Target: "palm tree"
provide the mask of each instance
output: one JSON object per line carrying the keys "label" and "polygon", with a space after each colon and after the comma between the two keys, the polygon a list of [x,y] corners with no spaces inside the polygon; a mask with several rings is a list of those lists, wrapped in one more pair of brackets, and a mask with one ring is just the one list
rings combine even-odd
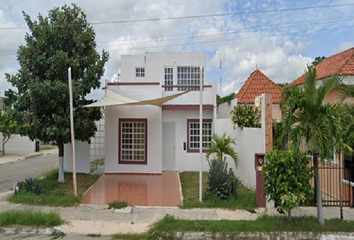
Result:
{"label": "palm tree", "polygon": [[319,224],[324,225],[322,202],[322,198],[319,178],[318,165],[319,156],[323,160],[331,157],[331,150],[338,139],[341,135],[336,133],[342,132],[339,122],[335,118],[340,115],[336,114],[337,105],[322,103],[327,94],[335,88],[340,86],[340,81],[338,77],[334,76],[328,79],[324,80],[322,85],[317,86],[316,81],[316,69],[312,67],[308,67],[308,71],[305,77],[305,84],[301,87],[293,87],[294,89],[288,90],[289,94],[289,98],[285,99],[282,106],[283,114],[283,119],[287,127],[285,128],[289,134],[289,139],[292,147],[296,153],[311,151],[313,156],[313,162],[315,170],[315,189],[317,205],[317,215]]}
{"label": "palm tree", "polygon": [[226,157],[227,154],[229,156],[234,160],[236,168],[238,165],[238,157],[233,147],[237,145],[234,139],[229,136],[226,137],[226,133],[224,133],[221,137],[216,134],[213,134],[211,138],[211,143],[210,147],[207,151],[206,156],[209,162],[209,158],[211,154],[215,154],[216,155],[216,159],[220,159],[221,161],[225,161]]}

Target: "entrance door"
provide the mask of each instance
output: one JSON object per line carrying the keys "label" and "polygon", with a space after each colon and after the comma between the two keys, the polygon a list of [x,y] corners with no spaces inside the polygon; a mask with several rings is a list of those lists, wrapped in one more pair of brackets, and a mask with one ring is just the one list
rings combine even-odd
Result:
{"label": "entrance door", "polygon": [[163,134],[162,152],[163,162],[163,170],[176,170],[175,161],[175,123],[163,123],[163,130],[162,128]]}

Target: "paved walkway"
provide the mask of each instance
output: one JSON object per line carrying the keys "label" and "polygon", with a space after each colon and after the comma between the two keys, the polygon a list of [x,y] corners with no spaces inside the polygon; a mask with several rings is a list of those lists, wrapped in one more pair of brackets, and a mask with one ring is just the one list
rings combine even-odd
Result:
{"label": "paved walkway", "polygon": [[[64,220],[69,222],[60,227],[68,234],[80,234],[84,235],[91,234],[111,235],[117,233],[141,233],[147,231],[152,224],[161,219],[167,214],[173,215],[179,219],[202,220],[254,220],[266,211],[258,208],[257,213],[252,213],[242,210],[204,209],[192,209],[140,207],[133,207],[131,213],[116,213],[112,210],[106,209],[106,205],[83,205],[76,207],[43,207],[20,205],[8,203],[5,199],[11,196],[11,192],[0,194],[0,212],[16,209],[28,209],[46,211],[44,212],[54,211],[59,212]],[[307,207],[292,211],[294,216],[311,216],[316,217],[316,207]],[[324,215],[325,219],[335,218],[339,218],[339,208],[335,207],[332,208],[324,207]],[[350,208],[344,208],[344,218],[347,220],[354,220],[354,209]],[[281,215],[274,209],[268,209],[266,214],[273,215]]]}

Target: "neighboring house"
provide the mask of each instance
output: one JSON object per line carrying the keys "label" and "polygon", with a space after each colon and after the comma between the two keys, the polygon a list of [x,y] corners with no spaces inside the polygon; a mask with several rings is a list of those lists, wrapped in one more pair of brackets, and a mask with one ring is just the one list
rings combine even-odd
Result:
{"label": "neighboring house", "polygon": [[[325,79],[330,77],[335,74],[341,77],[344,84],[347,85],[354,85],[354,47],[347,50],[334,55],[329,57],[325,59],[317,65],[315,67],[317,71],[317,80],[319,84]],[[341,98],[341,94],[340,89],[334,89],[325,98],[324,102],[331,103],[337,103],[340,98]],[[286,88],[293,86],[300,86],[305,83],[305,73],[290,84],[285,87]]]}
{"label": "neighboring house", "polygon": [[281,119],[280,103],[281,101],[282,88],[276,84],[258,69],[252,72],[247,80],[236,95],[235,98],[237,100],[237,104],[249,104],[254,105],[255,101],[255,98],[261,96],[261,94],[268,93],[272,94],[272,119]]}
{"label": "neighboring house", "polygon": [[[204,82],[203,101],[203,149],[207,149],[211,140],[211,135],[214,131],[214,122],[216,114],[216,95],[215,82],[211,85],[205,85],[205,77],[206,53],[199,53],[186,52],[182,53],[148,53],[141,55],[126,55],[121,57],[121,78],[120,82],[107,83],[106,97],[118,94],[127,98],[142,101],[165,97],[185,91],[189,92],[165,103],[160,106],[146,105],[120,105],[105,106],[105,173],[160,173],[164,170],[193,171],[199,170],[200,163],[199,150],[199,81]],[[208,169],[208,165],[204,157],[204,170]]]}
{"label": "neighboring house", "polygon": [[[339,192],[338,187],[340,182],[342,182],[343,201],[345,201],[346,205],[354,206],[354,176],[353,157],[346,157],[342,164],[343,169],[342,176],[342,180],[339,180],[338,171],[338,156],[333,152],[333,159],[320,163],[321,174],[323,175],[320,180],[321,182],[321,189],[324,194],[324,201],[331,201],[339,199]],[[325,59],[317,65],[315,67],[317,71],[317,78],[318,84],[322,84],[323,80],[328,78],[335,74],[340,77],[345,85],[354,85],[354,47],[329,57]],[[331,91],[323,101],[327,103],[337,103],[342,97],[341,90],[337,88]],[[305,73],[303,75],[284,88],[287,88],[293,86],[302,86],[305,82]],[[344,101],[354,103],[353,99],[347,99]]]}

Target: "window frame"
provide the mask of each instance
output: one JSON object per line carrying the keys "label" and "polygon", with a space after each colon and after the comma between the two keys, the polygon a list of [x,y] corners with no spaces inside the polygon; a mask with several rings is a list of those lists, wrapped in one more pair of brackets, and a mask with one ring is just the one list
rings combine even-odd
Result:
{"label": "window frame", "polygon": [[[190,153],[199,153],[199,147],[198,149],[190,148],[190,123],[198,123],[199,125],[199,119],[187,119],[187,152]],[[212,136],[213,132],[213,123],[212,119],[203,119],[202,123],[211,123],[211,135],[209,136]],[[202,151],[203,153],[207,152],[208,148],[203,148]]]}
{"label": "window frame", "polygon": [[143,67],[136,67],[135,70],[135,76],[136,78],[145,77],[145,68]]}
{"label": "window frame", "polygon": [[[147,165],[147,156],[148,152],[147,145],[148,133],[147,129],[148,127],[148,123],[147,118],[119,118],[118,122],[119,128],[118,139],[118,163],[121,164],[130,164]],[[144,123],[145,125],[144,138],[145,138],[144,147],[144,161],[134,160],[123,160],[121,159],[122,151],[122,146],[121,148],[122,142],[122,123]]]}
{"label": "window frame", "polygon": [[[204,75],[205,68],[206,67],[202,66],[202,70],[200,72],[200,66],[177,66],[177,77],[176,82],[177,80],[177,85],[181,86],[181,87],[178,87],[177,91],[199,91],[200,82],[201,80],[204,86],[204,82],[205,74]],[[186,85],[186,87],[182,87],[184,85]],[[191,87],[191,86],[195,86],[196,87]],[[199,69],[198,70],[198,71],[195,70]]]}
{"label": "window frame", "polygon": [[[172,67],[164,67],[164,84],[169,86],[173,86],[174,74],[174,68]],[[173,87],[165,87],[165,91],[173,91]],[[168,70],[173,70],[170,72],[168,72]],[[173,78],[170,78],[171,77]]]}

